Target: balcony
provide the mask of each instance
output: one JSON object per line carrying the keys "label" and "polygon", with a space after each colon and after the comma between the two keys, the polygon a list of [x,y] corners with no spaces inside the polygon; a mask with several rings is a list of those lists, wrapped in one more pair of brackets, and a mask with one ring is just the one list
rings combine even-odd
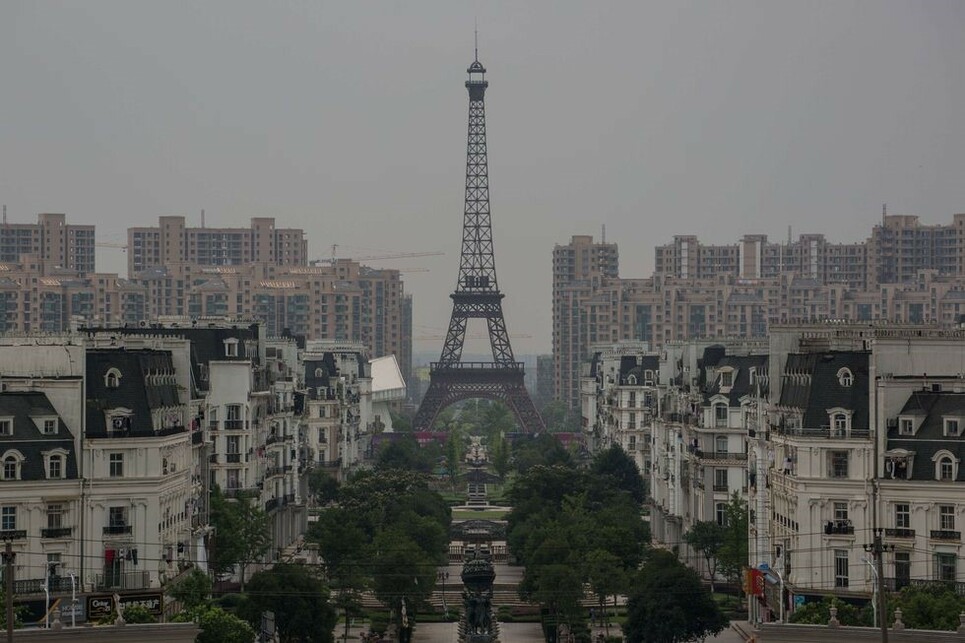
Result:
{"label": "balcony", "polygon": [[699,449],[692,449],[691,452],[698,458],[709,461],[746,461],[747,454],[743,452],[715,451],[703,451]]}
{"label": "balcony", "polygon": [[256,496],[261,491],[255,487],[230,487],[224,490],[225,497],[232,498]]}
{"label": "balcony", "polygon": [[26,539],[27,535],[26,530],[0,530],[0,540],[21,540]]}
{"label": "balcony", "polygon": [[884,582],[884,586],[888,592],[900,591],[904,587],[908,586],[921,587],[928,587],[933,586],[953,588],[959,596],[965,596],[965,582],[903,578],[885,577]]}
{"label": "balcony", "polygon": [[930,530],[930,538],[936,540],[956,541],[956,542],[961,540],[961,531],[941,530]]}
{"label": "balcony", "polygon": [[150,577],[148,571],[134,571],[132,572],[122,572],[110,574],[98,574],[95,578],[95,585],[97,590],[121,589],[128,590],[146,589],[150,587]]}
{"label": "balcony", "polygon": [[717,484],[713,485],[713,491],[716,492],[720,492],[727,493],[729,489],[727,485],[715,485]]}
{"label": "balcony", "polygon": [[828,521],[825,525],[824,531],[826,535],[854,535],[854,527],[850,520],[837,520],[833,521]]}
{"label": "balcony", "polygon": [[227,453],[225,456],[225,462],[229,464],[236,464],[241,462],[241,453]]}
{"label": "balcony", "polygon": [[203,431],[197,430],[192,433],[192,445],[199,445],[203,443]]}
{"label": "balcony", "polygon": [[239,419],[225,419],[224,422],[224,430],[238,430],[243,429],[244,421]]}
{"label": "balcony", "polygon": [[41,529],[41,538],[47,539],[66,538],[70,538],[72,534],[72,527],[62,527],[60,528],[47,528]]}
{"label": "balcony", "polygon": [[103,535],[132,535],[132,525],[109,525],[103,527]]}
{"label": "balcony", "polygon": [[70,576],[58,576],[54,575],[47,579],[42,578],[30,579],[14,579],[14,594],[43,594],[44,590],[45,584],[49,587],[49,591],[54,593],[63,592],[69,592],[73,589]]}
{"label": "balcony", "polygon": [[884,531],[886,537],[901,538],[915,538],[915,530],[908,528],[886,528]]}

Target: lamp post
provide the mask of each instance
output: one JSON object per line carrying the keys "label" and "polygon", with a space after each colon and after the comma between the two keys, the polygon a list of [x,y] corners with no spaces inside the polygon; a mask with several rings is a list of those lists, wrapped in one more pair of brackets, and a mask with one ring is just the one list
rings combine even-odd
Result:
{"label": "lamp post", "polygon": [[771,570],[778,576],[779,580],[779,599],[780,603],[779,610],[779,616],[780,614],[779,622],[784,623],[785,610],[784,587],[784,581],[783,576],[776,568]]}
{"label": "lamp post", "polygon": [[[874,533],[873,542],[864,544],[863,547],[865,551],[872,554],[874,558],[876,571],[876,576],[879,580],[879,586],[883,573],[883,556],[885,551],[894,551],[895,545],[882,545],[882,535],[883,529],[879,527],[874,527]],[[877,598],[880,617],[881,639],[882,643],[887,643],[888,639],[888,632],[887,615],[884,598],[884,588],[880,586]]]}
{"label": "lamp post", "polygon": [[445,615],[447,615],[448,611],[446,597],[446,590],[445,583],[449,576],[449,572],[440,570],[438,573],[438,578],[441,582],[442,588],[442,601]]}
{"label": "lamp post", "polygon": [[76,628],[77,597],[76,596],[76,577],[74,573],[70,572],[71,585],[72,589],[72,611],[71,626]]}
{"label": "lamp post", "polygon": [[871,560],[866,557],[861,560],[867,564],[868,564],[872,572],[874,581],[873,588],[872,606],[873,612],[873,627],[878,627],[878,611],[877,596],[879,591],[879,585],[880,583],[877,570]]}

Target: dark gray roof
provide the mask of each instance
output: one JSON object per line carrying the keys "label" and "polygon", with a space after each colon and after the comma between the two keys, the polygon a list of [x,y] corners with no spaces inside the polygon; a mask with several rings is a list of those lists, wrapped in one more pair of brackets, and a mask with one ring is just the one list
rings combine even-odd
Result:
{"label": "dark gray roof", "polygon": [[[158,325],[148,325],[144,327],[106,328],[84,328],[87,332],[110,333],[121,335],[128,335],[177,337],[189,340],[191,345],[190,352],[192,371],[192,394],[194,398],[202,397],[202,391],[208,391],[208,381],[209,365],[211,361],[240,361],[251,360],[253,364],[258,364],[258,355],[255,343],[258,338],[258,324],[223,327],[205,326],[201,325],[187,328],[169,328]],[[225,339],[238,339],[238,356],[230,357],[225,354]],[[249,356],[249,348],[246,342],[252,342],[252,350]]]}
{"label": "dark gray roof", "polygon": [[[935,468],[932,458],[940,450],[948,450],[960,461],[965,455],[965,437],[944,437],[944,423],[943,416],[965,416],[965,393],[923,390],[913,392],[899,414],[908,415],[925,416],[914,436],[898,436],[898,426],[889,427],[888,432],[887,449],[905,449],[915,453],[910,479],[917,480],[936,480]],[[965,466],[959,466],[957,481],[965,481]]]}
{"label": "dark gray roof", "polygon": [[[761,396],[766,398],[768,391],[768,355],[754,354],[756,355],[729,356],[725,355],[720,357],[713,366],[718,370],[728,367],[732,368],[735,374],[729,392],[721,393],[721,377],[716,377],[711,381],[707,381],[706,372],[701,373],[701,380],[705,382],[703,389],[704,402],[709,402],[710,398],[722,394],[727,396],[729,406],[740,407],[740,400],[746,396],[756,396],[759,387]],[[750,374],[752,368],[756,370],[755,383],[751,383]]]}
{"label": "dark gray roof", "polygon": [[[107,417],[105,411],[123,407],[132,411],[132,420],[124,437],[153,437],[158,435],[152,417],[152,410],[167,407],[176,407],[180,405],[171,352],[146,349],[140,350],[127,350],[123,348],[110,349],[91,349],[87,351],[86,385],[87,389],[87,418],[86,437],[108,437]],[[120,373],[119,385],[114,389],[107,386],[105,381],[108,371],[115,367]],[[163,434],[184,431],[184,426],[166,429]]]}
{"label": "dark gray roof", "polygon": [[620,380],[621,384],[626,384],[629,376],[635,376],[637,384],[643,385],[645,378],[645,371],[652,371],[652,379],[656,382],[659,378],[659,357],[656,355],[643,355],[641,356],[625,356],[621,357],[620,370]]}
{"label": "dark gray roof", "polygon": [[[78,475],[77,464],[73,433],[51,404],[45,393],[39,392],[1,392],[0,397],[0,416],[13,418],[13,435],[0,437],[0,454],[10,449],[16,449],[25,457],[20,470],[22,480],[46,480],[46,473],[43,452],[62,447],[67,452],[65,474],[66,479],[76,479]],[[52,435],[44,434],[31,418],[38,416],[56,416],[58,420],[58,433]]]}
{"label": "dark gray roof", "polygon": [[[326,353],[320,358],[305,359],[303,363],[304,365],[304,379],[306,387],[310,388],[323,387],[328,387],[331,378],[337,377],[337,370],[333,353]],[[321,369],[321,374],[316,376],[315,372],[317,369]]]}
{"label": "dark gray roof", "polygon": [[[828,409],[839,407],[853,412],[851,423],[852,428],[869,428],[868,392],[869,388],[869,352],[825,352],[825,353],[789,354],[783,373],[779,406],[801,409],[803,413],[802,425],[806,428],[818,428],[829,425]],[[850,386],[840,384],[838,374],[844,367],[851,371],[854,380]]]}

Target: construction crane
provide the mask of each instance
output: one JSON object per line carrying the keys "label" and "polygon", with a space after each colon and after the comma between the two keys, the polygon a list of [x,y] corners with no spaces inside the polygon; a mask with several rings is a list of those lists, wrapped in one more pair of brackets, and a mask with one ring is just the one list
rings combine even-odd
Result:
{"label": "construction crane", "polygon": [[348,260],[358,262],[366,261],[387,260],[402,259],[433,256],[441,256],[446,253],[437,251],[423,252],[389,253],[388,254],[346,257],[339,258],[337,255],[338,244],[332,244],[331,248],[332,253],[330,258],[323,258],[312,260],[310,265],[317,265],[320,263],[327,263],[334,264],[340,259]]}

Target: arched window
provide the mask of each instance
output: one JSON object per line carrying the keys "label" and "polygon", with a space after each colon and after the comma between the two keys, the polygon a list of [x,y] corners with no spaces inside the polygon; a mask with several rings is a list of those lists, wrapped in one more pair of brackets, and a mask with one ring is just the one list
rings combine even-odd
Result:
{"label": "arched window", "polygon": [[951,452],[946,449],[941,449],[932,457],[935,467],[935,479],[939,481],[950,482],[955,481],[958,476],[959,461]]}
{"label": "arched window", "polygon": [[844,387],[850,387],[853,385],[854,379],[853,373],[846,367],[839,369],[837,376],[840,385]]}
{"label": "arched window", "polygon": [[21,475],[21,465],[23,461],[23,456],[18,452],[14,451],[4,454],[2,462],[3,466],[2,473],[2,480],[19,480]]}
{"label": "arched window", "polygon": [[111,389],[115,389],[119,387],[121,378],[122,377],[120,371],[116,368],[110,368],[105,375],[105,387]]}
{"label": "arched window", "polygon": [[48,460],[47,475],[48,479],[64,479],[64,456],[59,454],[49,456]]}
{"label": "arched window", "polygon": [[637,380],[636,375],[632,374],[628,376],[627,380],[627,384],[631,386],[633,386],[637,384]]}
{"label": "arched window", "polygon": [[323,375],[323,369],[319,367],[315,369],[314,374],[315,377],[322,377]]}

